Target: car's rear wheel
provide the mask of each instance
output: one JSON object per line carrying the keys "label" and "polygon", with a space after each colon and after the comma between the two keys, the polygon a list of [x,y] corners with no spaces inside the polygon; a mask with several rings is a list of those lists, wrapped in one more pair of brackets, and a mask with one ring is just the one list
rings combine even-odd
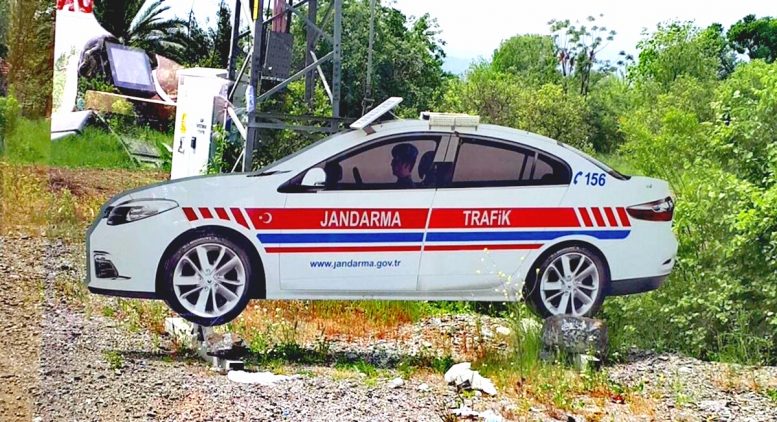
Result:
{"label": "car's rear wheel", "polygon": [[534,269],[527,284],[527,300],[531,307],[543,318],[555,315],[594,316],[600,309],[603,302],[608,281],[608,276],[605,265],[599,256],[586,248],[578,246],[573,246],[560,249],[548,256]]}
{"label": "car's rear wheel", "polygon": [[182,245],[166,259],[164,267],[164,277],[165,299],[171,308],[187,320],[205,326],[212,326],[227,323],[239,315],[245,308],[250,298],[250,281],[252,277],[251,263],[248,254],[238,245],[227,238],[217,235],[206,235]]}

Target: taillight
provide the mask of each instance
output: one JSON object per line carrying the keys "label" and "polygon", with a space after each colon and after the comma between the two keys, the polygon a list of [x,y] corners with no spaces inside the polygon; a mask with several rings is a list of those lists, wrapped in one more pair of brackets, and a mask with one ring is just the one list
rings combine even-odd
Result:
{"label": "taillight", "polygon": [[627,208],[627,211],[629,215],[637,219],[652,221],[671,221],[673,217],[674,203],[671,197],[667,197],[667,198],[655,201],[632,206]]}

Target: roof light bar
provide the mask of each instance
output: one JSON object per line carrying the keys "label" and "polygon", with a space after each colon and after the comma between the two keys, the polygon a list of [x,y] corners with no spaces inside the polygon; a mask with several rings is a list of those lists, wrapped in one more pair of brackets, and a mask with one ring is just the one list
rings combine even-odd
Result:
{"label": "roof light bar", "polygon": [[476,116],[458,113],[447,113],[421,112],[421,120],[429,120],[429,126],[442,126],[449,127],[453,129],[457,127],[477,127],[480,123],[480,116]]}

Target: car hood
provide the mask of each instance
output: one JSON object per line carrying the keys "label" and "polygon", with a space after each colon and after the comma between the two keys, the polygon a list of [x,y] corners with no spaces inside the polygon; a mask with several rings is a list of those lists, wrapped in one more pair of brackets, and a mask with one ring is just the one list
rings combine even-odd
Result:
{"label": "car hood", "polygon": [[208,198],[233,194],[246,194],[249,190],[252,195],[260,195],[266,191],[275,191],[278,185],[290,177],[288,173],[278,173],[260,176],[252,173],[236,173],[227,175],[219,175],[197,176],[167,181],[125,192],[119,195],[111,201],[111,205],[118,204],[129,200],[150,199],[164,199],[175,200],[180,204],[199,203]]}

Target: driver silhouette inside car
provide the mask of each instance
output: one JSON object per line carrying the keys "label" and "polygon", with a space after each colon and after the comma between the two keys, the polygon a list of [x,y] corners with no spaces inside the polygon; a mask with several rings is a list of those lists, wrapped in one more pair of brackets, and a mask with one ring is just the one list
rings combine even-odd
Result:
{"label": "driver silhouette inside car", "polygon": [[412,179],[412,173],[418,154],[418,149],[410,143],[402,143],[393,147],[391,151],[392,157],[391,163],[392,173],[397,179],[395,186],[398,188],[413,188],[415,185]]}

